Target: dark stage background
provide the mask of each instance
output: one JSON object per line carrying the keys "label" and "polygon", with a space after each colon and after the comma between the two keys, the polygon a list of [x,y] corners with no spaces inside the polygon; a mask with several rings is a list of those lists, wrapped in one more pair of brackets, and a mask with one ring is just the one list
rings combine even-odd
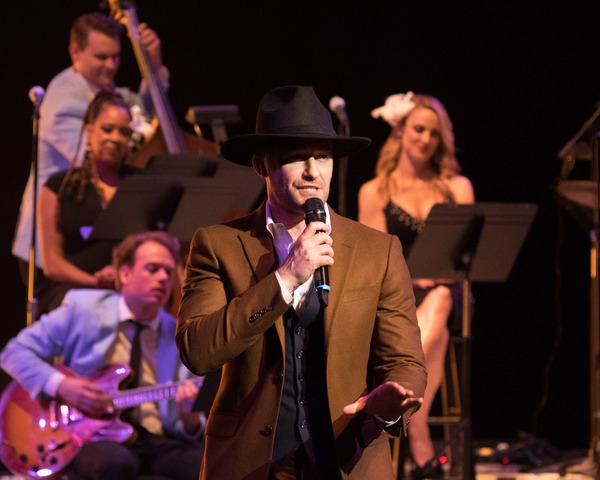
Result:
{"label": "dark stage background", "polygon": [[[348,215],[356,219],[356,195],[360,184],[372,176],[377,150],[389,132],[386,123],[370,118],[370,110],[381,105],[388,95],[409,90],[433,94],[445,104],[453,121],[463,172],[472,180],[478,201],[538,203],[540,211],[507,283],[473,285],[476,307],[473,329],[473,432],[476,439],[515,439],[521,431],[543,438],[562,449],[587,448],[589,437],[589,354],[588,233],[559,208],[552,190],[561,166],[556,154],[596,109],[600,49],[597,2],[561,2],[565,7],[536,7],[520,1],[513,9],[505,2],[388,2],[306,2],[158,1],[138,0],[139,17],[157,31],[162,40],[164,61],[171,71],[170,99],[182,129],[193,131],[183,118],[189,105],[238,104],[243,121],[228,127],[229,135],[252,132],[258,99],[270,88],[286,84],[312,84],[325,105],[334,94],[345,98],[353,134],[372,137],[375,145],[350,160],[348,188]],[[1,295],[4,314],[1,345],[25,325],[26,290],[20,280],[16,260],[9,254],[12,236],[31,159],[31,105],[27,95],[32,85],[46,86],[51,77],[68,65],[68,29],[75,16],[98,8],[95,0],[12,3],[4,17],[2,148],[3,164],[1,195],[3,222],[0,249],[2,257]],[[140,79],[127,40],[117,84],[135,87]],[[577,163],[578,178],[589,178],[588,165]]]}

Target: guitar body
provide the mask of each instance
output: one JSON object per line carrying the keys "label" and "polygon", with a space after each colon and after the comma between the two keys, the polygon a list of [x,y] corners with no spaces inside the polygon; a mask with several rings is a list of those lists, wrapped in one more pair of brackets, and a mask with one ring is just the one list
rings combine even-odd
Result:
{"label": "guitar body", "polygon": [[[120,420],[117,416],[106,419],[95,419],[87,417],[74,407],[54,400],[39,401],[30,397],[29,393],[13,380],[4,391],[0,399],[0,460],[11,472],[31,479],[46,478],[60,471],[70,463],[86,442],[105,440],[122,443],[130,439],[135,432],[132,426]],[[118,386],[129,376],[130,368],[122,364],[114,364],[86,378],[94,382],[112,398],[116,412],[148,402],[155,402],[174,398],[179,387],[190,381],[199,388],[203,385],[203,378],[175,381],[132,389],[119,391]],[[66,375],[73,377],[78,376],[65,366],[55,367]]]}
{"label": "guitar body", "polygon": [[[85,443],[101,439],[122,442],[128,439],[134,431],[132,427],[116,418],[105,420],[91,419],[72,407],[53,400],[39,401],[31,397],[16,381],[12,381],[4,391],[0,399],[0,460],[13,473],[31,478],[47,477],[65,468],[77,454]],[[129,369],[122,365],[114,365],[89,377],[110,393],[117,391],[119,383],[128,375]],[[76,376],[70,369],[61,366],[60,370],[67,375]]]}

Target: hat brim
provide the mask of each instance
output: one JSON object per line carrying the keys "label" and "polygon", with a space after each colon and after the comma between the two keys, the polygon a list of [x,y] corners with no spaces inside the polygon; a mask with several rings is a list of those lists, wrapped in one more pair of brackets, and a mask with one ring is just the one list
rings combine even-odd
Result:
{"label": "hat brim", "polygon": [[220,148],[222,156],[233,163],[246,166],[252,166],[252,157],[259,149],[275,140],[292,140],[296,141],[309,140],[325,140],[331,142],[333,158],[341,158],[359,152],[368,146],[372,141],[366,137],[333,137],[324,135],[320,136],[312,134],[307,136],[297,135],[259,134],[247,134],[230,138],[223,143]]}

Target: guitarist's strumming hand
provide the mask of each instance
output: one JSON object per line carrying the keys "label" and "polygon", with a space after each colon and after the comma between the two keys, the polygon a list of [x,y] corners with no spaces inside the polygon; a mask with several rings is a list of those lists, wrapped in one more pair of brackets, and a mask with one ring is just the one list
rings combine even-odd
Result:
{"label": "guitarist's strumming hand", "polygon": [[57,391],[57,395],[60,400],[78,409],[86,416],[99,419],[114,415],[114,409],[112,397],[98,387],[97,383],[81,377],[66,377],[60,384]]}

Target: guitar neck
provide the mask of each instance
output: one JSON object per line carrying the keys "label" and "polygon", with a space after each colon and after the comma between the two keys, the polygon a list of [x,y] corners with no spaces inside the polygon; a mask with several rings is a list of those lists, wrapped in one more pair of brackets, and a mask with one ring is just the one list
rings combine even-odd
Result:
{"label": "guitar neck", "polygon": [[[187,381],[179,381],[177,382],[170,382],[158,385],[120,391],[113,395],[113,403],[117,409],[124,409],[134,407],[149,402],[153,402],[165,399],[170,399],[174,397],[179,386],[183,385]],[[190,381],[200,388],[202,386],[203,379],[195,379]]]}

